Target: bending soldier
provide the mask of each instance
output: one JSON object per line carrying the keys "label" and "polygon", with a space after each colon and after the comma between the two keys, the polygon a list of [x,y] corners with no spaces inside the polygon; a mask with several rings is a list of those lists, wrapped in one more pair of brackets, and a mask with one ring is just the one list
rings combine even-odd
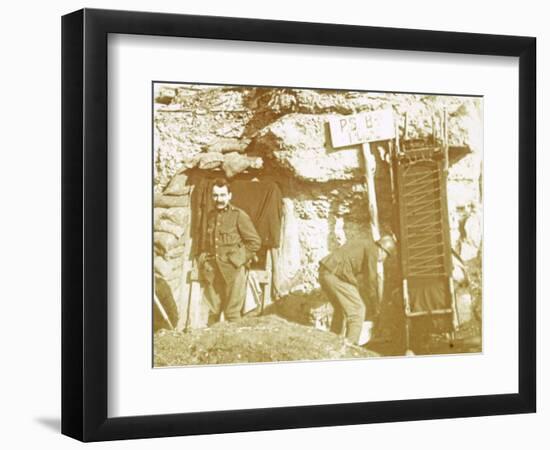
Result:
{"label": "bending soldier", "polygon": [[366,307],[358,289],[357,276],[362,273],[367,285],[368,295],[377,298],[377,261],[383,262],[390,255],[394,254],[396,249],[395,242],[391,236],[384,236],[378,241],[367,239],[357,240],[348,242],[331,253],[321,260],[319,271],[319,283],[326,294],[334,309],[331,331],[341,335],[345,317],[346,321],[346,331],[345,336],[347,340],[354,344],[358,343],[365,317]]}

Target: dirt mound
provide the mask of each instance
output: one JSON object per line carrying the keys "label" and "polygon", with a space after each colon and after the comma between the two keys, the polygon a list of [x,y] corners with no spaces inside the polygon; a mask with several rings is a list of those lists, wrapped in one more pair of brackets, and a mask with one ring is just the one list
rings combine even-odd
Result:
{"label": "dirt mound", "polygon": [[187,332],[180,332],[161,330],[154,335],[154,367],[194,365],[294,361],[301,360],[327,360],[374,357],[379,355],[371,351],[346,343],[344,339],[332,333],[318,330],[314,328],[292,323],[274,315],[246,318],[236,323],[219,323],[209,328]]}

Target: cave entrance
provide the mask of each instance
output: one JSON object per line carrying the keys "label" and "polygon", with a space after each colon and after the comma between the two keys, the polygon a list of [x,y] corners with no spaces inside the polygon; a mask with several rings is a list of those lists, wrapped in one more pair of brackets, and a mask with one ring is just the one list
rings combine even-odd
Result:
{"label": "cave entrance", "polygon": [[[243,309],[243,314],[260,314],[271,305],[277,294],[274,281],[277,277],[278,260],[284,220],[284,212],[280,177],[269,174],[263,169],[250,169],[244,170],[228,179],[227,173],[220,168],[205,169],[193,168],[181,172],[174,177],[162,194],[156,196],[155,207],[166,209],[165,215],[180,222],[181,230],[172,230],[181,233],[176,242],[168,243],[165,249],[155,247],[155,253],[164,252],[163,259],[171,256],[170,251],[174,252],[174,266],[168,275],[159,273],[155,280],[156,302],[155,306],[156,322],[159,328],[163,323],[180,330],[206,327],[208,312],[207,303],[204,299],[198,267],[198,256],[207,249],[206,234],[206,219],[208,214],[214,207],[211,194],[212,186],[215,180],[221,178],[228,180],[232,194],[231,203],[248,214],[262,240],[262,246],[255,259],[248,267],[247,274],[246,300]],[[166,224],[159,224],[159,228],[167,228]],[[162,217],[163,213],[158,212],[157,216]]]}

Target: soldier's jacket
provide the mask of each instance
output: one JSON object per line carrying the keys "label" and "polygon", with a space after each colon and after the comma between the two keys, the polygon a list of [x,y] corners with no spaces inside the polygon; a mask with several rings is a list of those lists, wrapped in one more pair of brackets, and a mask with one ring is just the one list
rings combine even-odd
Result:
{"label": "soldier's jacket", "polygon": [[[206,241],[207,245],[206,251],[208,260],[215,259],[220,270],[227,282],[233,277],[236,270],[247,263],[261,247],[261,239],[248,215],[241,209],[229,204],[224,210],[220,211],[216,209],[209,212],[207,220],[207,237]],[[208,273],[206,273],[206,279],[209,279]]]}
{"label": "soldier's jacket", "polygon": [[376,298],[378,249],[377,244],[371,239],[364,238],[360,240],[353,240],[348,242],[335,250],[320,261],[320,267],[324,268],[335,275],[342,280],[356,286],[358,285],[357,276],[362,275],[369,297]]}

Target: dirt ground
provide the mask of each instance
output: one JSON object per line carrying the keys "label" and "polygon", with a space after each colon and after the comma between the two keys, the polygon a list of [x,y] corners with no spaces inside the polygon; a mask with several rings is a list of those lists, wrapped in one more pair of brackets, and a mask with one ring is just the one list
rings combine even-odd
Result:
{"label": "dirt ground", "polygon": [[364,358],[380,356],[375,352],[346,343],[343,338],[329,332],[318,330],[312,327],[293,323],[275,315],[245,318],[236,323],[222,322],[209,328],[184,332],[161,330],[154,335],[154,367],[215,364],[231,364],[269,362]]}

